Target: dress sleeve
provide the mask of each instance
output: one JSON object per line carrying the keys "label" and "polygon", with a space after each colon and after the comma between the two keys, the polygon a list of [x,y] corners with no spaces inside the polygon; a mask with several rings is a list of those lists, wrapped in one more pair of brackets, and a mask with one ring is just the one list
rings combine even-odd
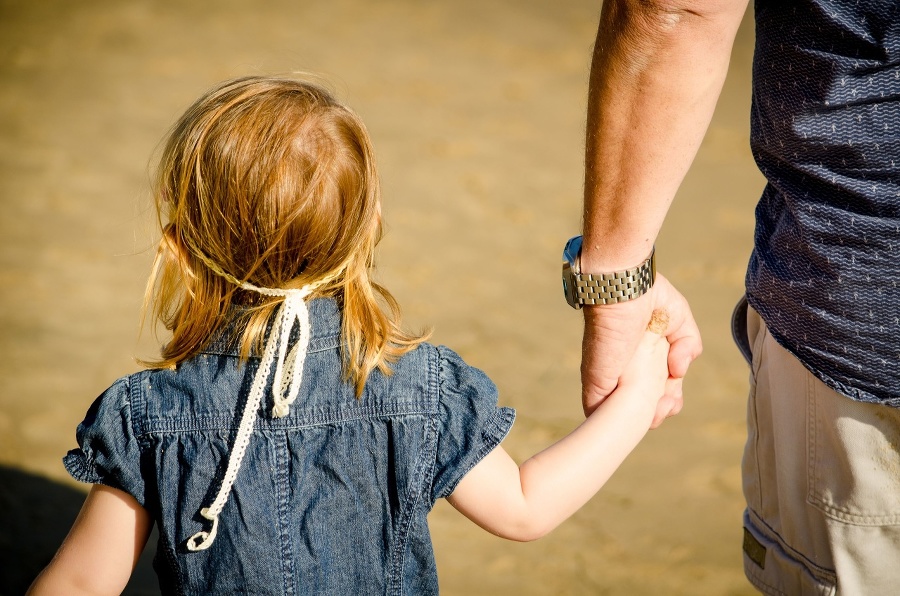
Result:
{"label": "dress sleeve", "polygon": [[134,430],[130,396],[130,378],[123,378],[116,382],[93,402],[76,431],[76,437],[79,448],[70,450],[63,460],[64,466],[73,478],[84,483],[101,484],[122,490],[133,496],[141,505],[145,505],[145,483],[141,475],[141,451]]}
{"label": "dress sleeve", "polygon": [[440,368],[440,388],[438,434],[434,479],[432,489],[432,500],[449,496],[463,477],[470,470],[505,438],[515,420],[515,409],[498,406],[498,395],[496,385],[480,370],[468,365],[452,350],[442,346],[438,348]]}

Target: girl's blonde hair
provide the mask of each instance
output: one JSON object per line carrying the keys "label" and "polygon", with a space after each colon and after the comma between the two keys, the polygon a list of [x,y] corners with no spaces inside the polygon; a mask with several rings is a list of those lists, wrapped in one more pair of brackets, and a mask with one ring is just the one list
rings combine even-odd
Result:
{"label": "girl's blonde hair", "polygon": [[411,335],[401,330],[399,307],[390,293],[371,279],[374,250],[381,234],[380,194],[371,142],[360,118],[319,86],[288,78],[249,77],[223,82],[195,102],[174,126],[164,146],[153,192],[163,233],[147,287],[145,305],[172,333],[172,339],[163,347],[160,360],[146,363],[157,368],[174,366],[198,353],[220,328],[240,334],[241,358],[259,349],[272,314],[283,298],[264,296],[238,288],[243,281],[264,288],[288,289],[314,285],[313,297],[335,297],[342,310],[344,374],[360,395],[370,372],[376,367],[389,375],[389,364],[424,340],[425,335]]}

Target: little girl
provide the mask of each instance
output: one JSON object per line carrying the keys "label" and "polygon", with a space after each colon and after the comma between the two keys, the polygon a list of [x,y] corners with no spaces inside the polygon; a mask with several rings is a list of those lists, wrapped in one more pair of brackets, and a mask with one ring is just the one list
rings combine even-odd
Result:
{"label": "little girl", "polygon": [[535,540],[561,523],[596,493],[650,427],[667,382],[667,342],[649,330],[615,392],[574,432],[518,467],[499,444],[513,424],[514,410],[498,406],[496,388],[482,372],[465,364],[455,352],[400,330],[397,302],[370,278],[374,249],[380,235],[380,198],[372,147],[361,119],[318,86],[289,79],[252,77],[225,82],[201,97],[177,122],[165,145],[154,191],[163,234],[148,285],[147,304],[173,335],[150,368],[118,380],[94,402],[76,433],[80,448],[70,451],[63,463],[75,479],[94,484],[81,512],[56,556],[31,587],[34,594],[119,594],[124,587],[154,523],[160,531],[155,567],[163,594],[432,594],[438,585],[426,516],[440,497],[488,531],[511,540]]}

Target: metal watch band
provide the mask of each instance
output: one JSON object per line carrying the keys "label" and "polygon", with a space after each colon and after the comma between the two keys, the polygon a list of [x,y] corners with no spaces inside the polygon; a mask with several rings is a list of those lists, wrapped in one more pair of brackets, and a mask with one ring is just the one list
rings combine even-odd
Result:
{"label": "metal watch band", "polygon": [[653,286],[655,279],[655,247],[646,260],[638,266],[622,271],[607,273],[592,274],[575,272],[576,267],[564,267],[564,278],[568,278],[570,286],[567,291],[571,293],[567,297],[573,307],[578,308],[584,305],[609,304],[627,301],[638,298],[648,291]]}
{"label": "metal watch band", "polygon": [[653,284],[654,278],[653,253],[650,258],[637,267],[618,272],[597,274],[574,274],[575,299],[582,304],[606,304],[622,302],[637,298],[644,294]]}

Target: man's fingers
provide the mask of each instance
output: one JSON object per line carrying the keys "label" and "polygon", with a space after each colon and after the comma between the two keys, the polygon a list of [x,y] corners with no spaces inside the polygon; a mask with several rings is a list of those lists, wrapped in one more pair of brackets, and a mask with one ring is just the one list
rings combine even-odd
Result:
{"label": "man's fingers", "polygon": [[671,346],[668,361],[670,375],[680,378],[685,376],[690,365],[702,352],[702,341],[700,332],[686,299],[662,276],[658,274],[658,283],[661,292],[657,299],[657,303],[665,308],[669,318],[666,337]]}
{"label": "man's fingers", "polygon": [[690,336],[681,338],[670,345],[669,353],[667,361],[670,375],[677,378],[682,378],[686,376],[690,364],[699,356],[702,351],[702,343],[699,336]]}
{"label": "man's fingers", "polygon": [[658,402],[654,418],[651,424],[650,429],[656,429],[664,422],[666,418],[677,415],[683,409],[682,379],[670,377],[666,382],[664,395]]}

